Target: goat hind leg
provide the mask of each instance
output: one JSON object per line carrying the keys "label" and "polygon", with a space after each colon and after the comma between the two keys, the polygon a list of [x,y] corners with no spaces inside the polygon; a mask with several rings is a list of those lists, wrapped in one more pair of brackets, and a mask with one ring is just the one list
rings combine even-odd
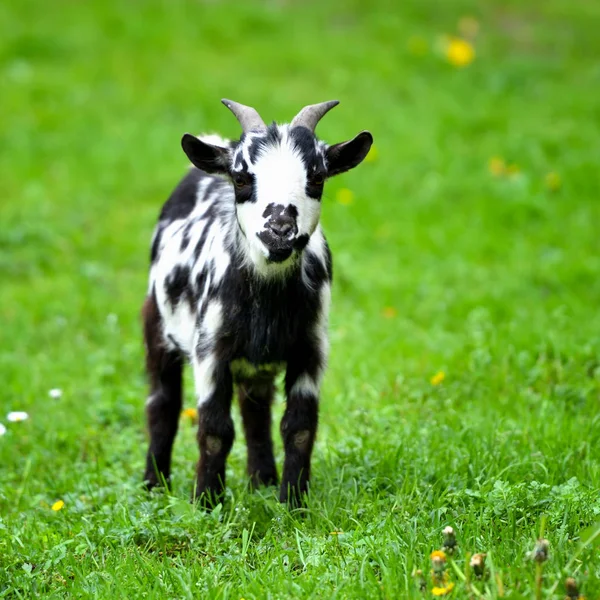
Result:
{"label": "goat hind leg", "polygon": [[144,333],[146,349],[146,366],[150,387],[150,391],[146,406],[147,421],[150,437],[150,444],[147,454],[144,481],[149,489],[161,484],[163,480],[169,483],[172,447],[177,432],[182,403],[182,360],[179,352],[166,349],[162,337],[162,323],[154,295],[147,297],[143,307]]}

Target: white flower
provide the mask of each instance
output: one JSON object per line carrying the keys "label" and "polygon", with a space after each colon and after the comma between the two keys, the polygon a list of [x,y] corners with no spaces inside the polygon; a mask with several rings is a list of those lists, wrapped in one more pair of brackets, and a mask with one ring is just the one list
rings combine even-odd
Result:
{"label": "white flower", "polygon": [[26,412],[22,411],[14,411],[9,413],[8,412],[7,419],[9,422],[18,422],[26,420],[29,416]]}
{"label": "white flower", "polygon": [[62,396],[62,390],[57,388],[56,388],[49,390],[48,395],[53,399],[60,399]]}
{"label": "white flower", "polygon": [[4,435],[6,432],[7,431],[5,426],[1,423],[0,424],[0,436]]}

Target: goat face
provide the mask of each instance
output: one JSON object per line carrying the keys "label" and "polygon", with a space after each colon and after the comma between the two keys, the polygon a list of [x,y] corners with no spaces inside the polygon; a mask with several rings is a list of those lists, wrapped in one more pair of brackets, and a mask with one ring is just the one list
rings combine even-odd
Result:
{"label": "goat face", "polygon": [[320,202],[327,171],[324,144],[318,142],[313,134],[304,127],[289,128],[272,125],[264,132],[252,132],[245,134],[233,153],[231,175],[235,190],[237,216],[240,228],[248,243],[251,255],[255,260],[261,253],[268,262],[282,262],[290,258],[294,252],[301,252],[318,224],[320,215]]}
{"label": "goat face", "polygon": [[212,145],[189,134],[183,135],[182,146],[188,157],[195,166],[210,173],[218,173],[230,177],[234,187],[237,219],[251,262],[260,268],[272,263],[292,262],[294,256],[302,252],[319,223],[321,203],[324,183],[327,178],[357,166],[367,154],[372,143],[370,132],[362,132],[350,141],[330,146],[318,140],[313,131],[316,124],[301,118],[302,113],[289,125],[272,125],[266,128],[254,110],[255,120],[248,123],[236,113],[245,130],[239,142],[228,148]]}

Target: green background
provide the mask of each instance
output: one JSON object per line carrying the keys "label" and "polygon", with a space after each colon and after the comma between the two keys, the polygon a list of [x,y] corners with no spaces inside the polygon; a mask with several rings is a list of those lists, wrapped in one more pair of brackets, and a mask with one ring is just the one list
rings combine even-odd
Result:
{"label": "green background", "polygon": [[[600,595],[600,559],[591,542],[581,547],[580,531],[600,520],[600,215],[598,165],[600,122],[599,4],[585,1],[342,1],[66,1],[7,0],[0,7],[0,420],[9,430],[0,439],[0,597],[223,598],[419,598],[411,573],[415,567],[429,573],[429,552],[440,547],[442,527],[452,524],[460,541],[455,566],[463,572],[468,552],[487,552],[491,576],[477,588],[487,597],[532,598],[535,570],[528,558],[544,516],[552,553],[545,567],[545,597],[562,597],[565,574],[577,576],[588,599]],[[188,503],[197,453],[193,427],[184,419],[175,447],[173,495],[145,495],[140,488],[145,449],[143,350],[139,313],[145,293],[150,236],[161,205],[187,168],[178,142],[183,132],[215,131],[235,138],[240,127],[219,101],[224,96],[256,107],[266,120],[288,121],[305,104],[336,98],[342,102],[319,126],[318,134],[332,144],[369,128],[377,147],[369,162],[326,185],[322,221],[333,251],[335,279],[331,323],[331,359],[323,390],[320,431],[313,462],[313,491],[306,515],[288,512],[277,503],[275,490],[247,493],[241,427],[229,462],[227,503],[209,516]],[[479,22],[473,63],[460,69],[446,59],[443,36],[460,35],[466,16]],[[493,175],[488,166],[494,156],[513,166],[511,174]],[[5,417],[10,410],[27,410],[29,420],[10,424]],[[467,597],[461,578],[450,568],[458,597]],[[48,397],[51,387],[64,390],[60,400]],[[441,370],[446,377],[439,386],[429,380]],[[61,498],[66,506],[56,513],[49,508]],[[548,173],[556,173],[558,185],[548,185]],[[195,405],[189,384],[185,406]]]}

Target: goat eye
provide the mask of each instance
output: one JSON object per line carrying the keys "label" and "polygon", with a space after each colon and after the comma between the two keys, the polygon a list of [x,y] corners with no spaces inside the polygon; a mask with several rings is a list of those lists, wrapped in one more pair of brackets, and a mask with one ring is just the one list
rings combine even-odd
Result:
{"label": "goat eye", "polygon": [[314,174],[311,178],[311,183],[314,185],[321,185],[324,183],[324,179],[323,175],[319,174]]}
{"label": "goat eye", "polygon": [[245,176],[242,174],[238,174],[234,176],[233,180],[236,187],[240,188],[245,186],[249,184],[249,179]]}

